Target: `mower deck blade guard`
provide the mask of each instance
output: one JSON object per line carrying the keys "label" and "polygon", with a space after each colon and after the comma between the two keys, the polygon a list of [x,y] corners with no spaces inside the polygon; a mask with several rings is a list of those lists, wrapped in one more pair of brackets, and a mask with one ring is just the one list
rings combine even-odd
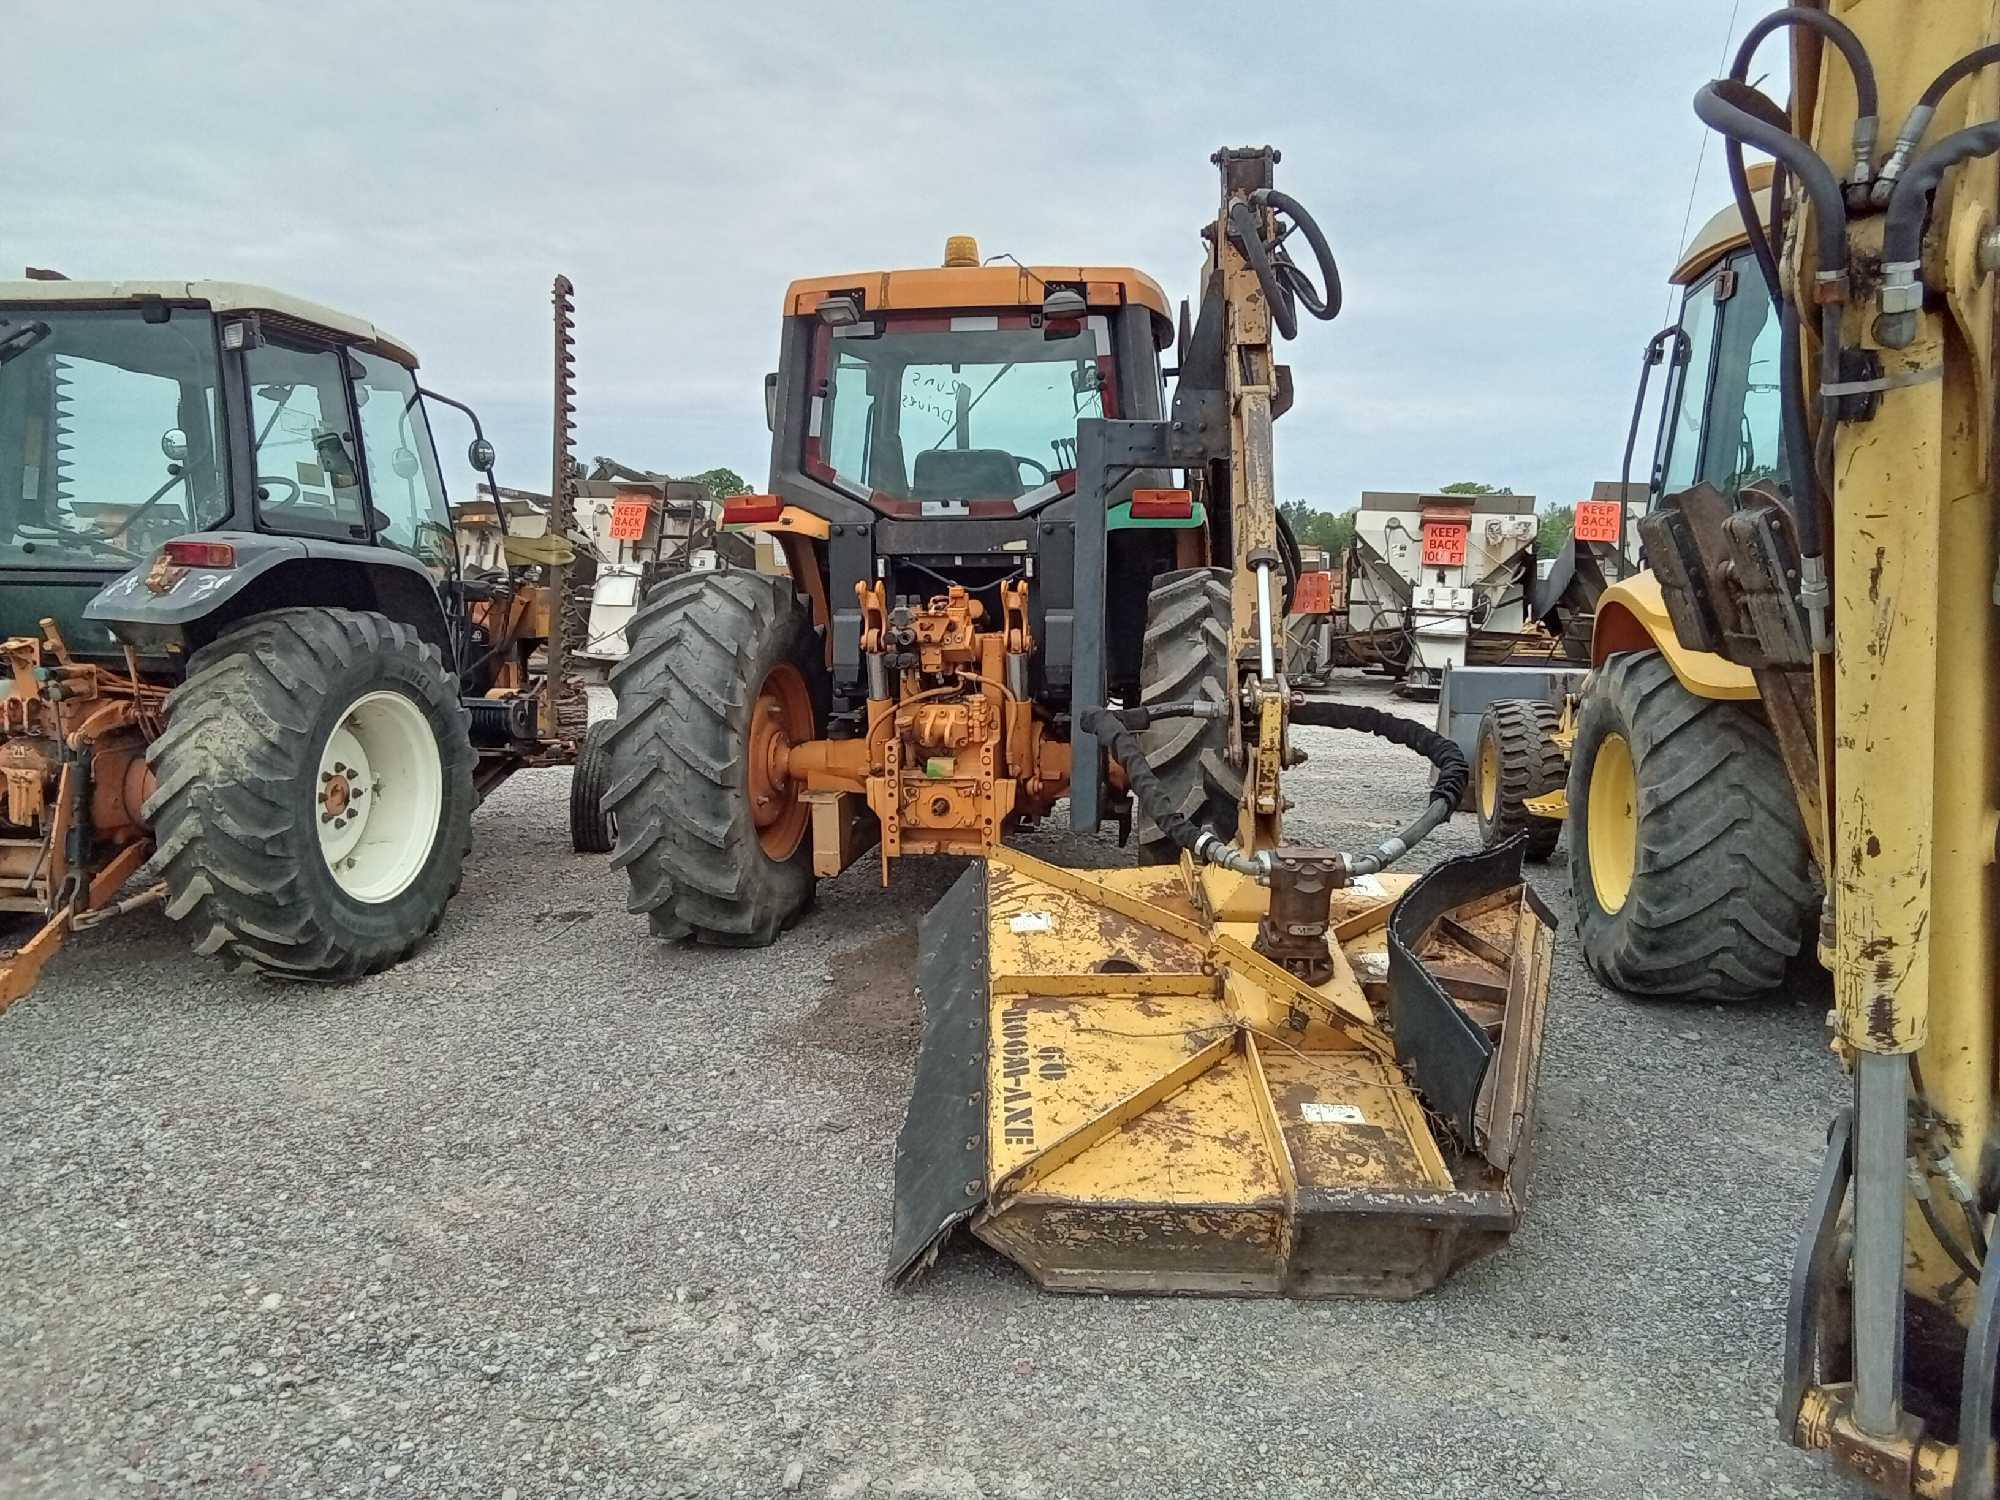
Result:
{"label": "mower deck blade guard", "polygon": [[1553,922],[1519,877],[1520,848],[1505,845],[1422,876],[1366,879],[1336,894],[1333,978],[1310,987],[1254,951],[1265,892],[1240,876],[1186,865],[1090,872],[1060,869],[1006,848],[966,873],[921,925],[919,975],[926,1022],[914,1094],[897,1147],[890,1284],[908,1285],[962,1221],[1048,1289],[1118,1293],[1413,1297],[1503,1242],[1522,1219],[1532,1158],[1532,1111],[1553,949]]}

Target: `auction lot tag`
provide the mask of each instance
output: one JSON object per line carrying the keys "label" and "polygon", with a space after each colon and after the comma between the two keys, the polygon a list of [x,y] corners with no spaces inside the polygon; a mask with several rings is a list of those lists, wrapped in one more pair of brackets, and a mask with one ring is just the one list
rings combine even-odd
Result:
{"label": "auction lot tag", "polygon": [[1367,1124],[1365,1115],[1359,1107],[1347,1104],[1329,1104],[1309,1101],[1301,1104],[1301,1116],[1307,1123],[1320,1124]]}

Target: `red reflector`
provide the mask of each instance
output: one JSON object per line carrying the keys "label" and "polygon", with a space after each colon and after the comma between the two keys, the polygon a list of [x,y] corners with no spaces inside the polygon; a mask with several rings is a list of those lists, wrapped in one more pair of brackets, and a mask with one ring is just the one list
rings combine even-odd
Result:
{"label": "red reflector", "polygon": [[1134,491],[1130,506],[1130,515],[1135,519],[1190,519],[1193,514],[1193,501],[1191,491],[1179,489],[1139,489]]}
{"label": "red reflector", "polygon": [[162,550],[169,561],[179,566],[210,568],[233,568],[236,564],[235,549],[231,543],[206,541],[177,540],[165,543]]}
{"label": "red reflector", "polygon": [[783,512],[783,502],[775,495],[743,494],[724,498],[722,519],[724,524],[768,523],[778,520]]}

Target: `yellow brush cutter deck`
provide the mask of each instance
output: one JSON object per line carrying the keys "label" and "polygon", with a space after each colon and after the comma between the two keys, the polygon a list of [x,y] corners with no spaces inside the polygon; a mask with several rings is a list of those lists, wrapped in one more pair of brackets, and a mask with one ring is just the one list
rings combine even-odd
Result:
{"label": "yellow brush cutter deck", "polygon": [[922,1273],[960,1222],[1055,1291],[1410,1298],[1501,1243],[1522,1219],[1532,1156],[1532,1108],[1553,946],[1553,919],[1520,877],[1519,840],[1420,875],[1365,877],[1333,893],[1330,979],[1313,987],[1254,950],[1267,893],[1241,874],[1183,864],[1091,872],[1058,868],[1004,847],[966,873],[922,923],[918,980],[926,1021],[915,1089],[898,1145],[890,1281],[902,1285]]}

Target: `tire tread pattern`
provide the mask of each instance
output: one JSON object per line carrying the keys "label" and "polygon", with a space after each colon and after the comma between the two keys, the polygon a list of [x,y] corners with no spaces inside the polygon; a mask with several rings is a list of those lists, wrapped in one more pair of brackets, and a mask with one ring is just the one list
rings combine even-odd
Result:
{"label": "tire tread pattern", "polygon": [[1638,785],[1639,850],[1632,887],[1619,913],[1601,911],[1591,881],[1586,825],[1574,827],[1570,841],[1571,880],[1586,963],[1603,983],[1636,996],[1730,1001],[1750,998],[1776,988],[1806,944],[1821,897],[1798,807],[1774,734],[1753,705],[1700,698],[1684,689],[1659,651],[1615,655],[1597,672],[1580,708],[1577,748],[1567,788],[1572,823],[1586,809],[1593,748],[1608,731],[1623,734],[1633,754]]}
{"label": "tire tread pattern", "polygon": [[[1553,704],[1529,698],[1493,701],[1481,719],[1478,750],[1490,738],[1498,742],[1499,789],[1492,819],[1479,810],[1482,843],[1487,848],[1517,834],[1527,834],[1526,859],[1546,861],[1560,842],[1562,821],[1533,814],[1524,806],[1526,800],[1563,789],[1567,775],[1566,754],[1552,740],[1561,723],[1561,711]],[[1478,811],[1483,788],[1475,788],[1475,807]],[[1475,770],[1483,756],[1474,754]]]}
{"label": "tire tread pattern", "polygon": [[[146,752],[157,785],[143,811],[157,839],[151,865],[167,882],[166,914],[192,928],[194,951],[278,976],[334,982],[381,971],[408,957],[436,928],[461,879],[470,839],[474,755],[468,717],[439,652],[412,628],[375,613],[327,607],[269,610],[236,624],[191,657],[186,677],[165,701],[166,727]],[[316,903],[302,860],[320,857],[302,786],[317,772],[321,747],[310,733],[338,678],[366,659],[401,658],[454,732],[441,740],[446,880],[421,875],[395,903],[408,908],[408,919],[385,936],[362,934]]]}
{"label": "tire tread pattern", "polygon": [[627,626],[628,654],[610,673],[619,713],[605,740],[609,767],[603,803],[617,835],[612,865],[626,873],[629,911],[647,916],[652,934],[664,939],[696,938],[723,946],[767,946],[804,910],[812,895],[809,835],[791,860],[773,861],[759,843],[746,799],[744,750],[752,701],[763,672],[775,661],[790,658],[813,677],[819,642],[788,580],[733,569],[671,575],[653,588]]}
{"label": "tire tread pattern", "polygon": [[[1228,639],[1231,610],[1231,579],[1227,569],[1204,567],[1167,572],[1155,577],[1148,599],[1142,659],[1141,700],[1146,704],[1193,700],[1226,702],[1228,691]],[[1156,724],[1138,732],[1141,749],[1181,812],[1227,837],[1234,837],[1243,776],[1227,762],[1227,727],[1221,719],[1182,719]],[[1141,811],[1137,816],[1138,857],[1142,863],[1172,862],[1180,852]]]}

